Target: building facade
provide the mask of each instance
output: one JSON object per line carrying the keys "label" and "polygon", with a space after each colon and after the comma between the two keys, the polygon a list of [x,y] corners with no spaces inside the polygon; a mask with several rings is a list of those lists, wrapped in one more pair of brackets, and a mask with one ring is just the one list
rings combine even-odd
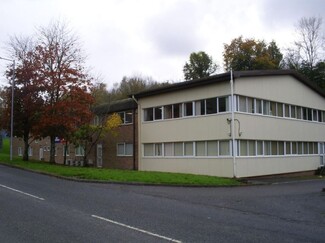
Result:
{"label": "building facade", "polygon": [[139,170],[189,173],[228,177],[246,177],[310,171],[316,170],[324,160],[325,124],[325,93],[294,71],[279,70],[277,71],[248,71],[220,74],[203,79],[174,84],[168,87],[142,92],[134,96],[138,100],[139,164]]}
{"label": "building facade", "polygon": [[[116,133],[105,133],[98,137],[95,134],[93,138],[94,143],[87,155],[87,165],[102,168],[124,169],[135,170],[138,168],[137,157],[137,151],[135,148],[137,145],[137,107],[135,101],[131,99],[122,100],[113,102],[99,106],[94,109],[95,117],[92,125],[102,125],[101,123],[106,121],[110,115],[116,113],[120,115],[122,123],[117,129]],[[72,144],[67,145],[66,158],[64,161],[65,147],[65,141],[57,138],[55,148],[55,160],[57,164],[64,164],[74,166],[84,166],[84,156],[87,151],[81,146],[76,146]],[[30,143],[29,152],[29,157],[34,160],[49,161],[50,155],[50,141],[48,137],[43,139],[35,140]],[[13,151],[15,156],[23,156],[24,144],[22,138],[14,138],[13,145]]]}

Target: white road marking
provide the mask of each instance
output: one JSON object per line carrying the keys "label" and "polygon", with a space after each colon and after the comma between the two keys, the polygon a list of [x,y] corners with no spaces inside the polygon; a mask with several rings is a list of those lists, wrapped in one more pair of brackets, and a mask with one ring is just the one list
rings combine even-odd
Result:
{"label": "white road marking", "polygon": [[106,221],[110,223],[118,225],[129,229],[133,230],[149,235],[159,238],[169,241],[179,243],[181,243],[181,241],[177,240],[167,237],[157,234],[141,229],[131,226],[115,221],[102,217],[95,215],[91,215],[92,217]]}
{"label": "white road marking", "polygon": [[32,197],[40,200],[44,200],[46,199],[30,194],[16,189],[0,184],[1,187],[11,190],[15,192],[16,192]]}

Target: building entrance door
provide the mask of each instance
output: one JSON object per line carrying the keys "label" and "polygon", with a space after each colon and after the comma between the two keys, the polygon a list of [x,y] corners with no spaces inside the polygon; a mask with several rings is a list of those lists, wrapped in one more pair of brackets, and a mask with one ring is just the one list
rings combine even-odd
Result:
{"label": "building entrance door", "polygon": [[44,158],[43,147],[40,147],[39,152],[39,160],[44,160]]}
{"label": "building entrance door", "polygon": [[97,167],[102,167],[102,144],[97,144]]}

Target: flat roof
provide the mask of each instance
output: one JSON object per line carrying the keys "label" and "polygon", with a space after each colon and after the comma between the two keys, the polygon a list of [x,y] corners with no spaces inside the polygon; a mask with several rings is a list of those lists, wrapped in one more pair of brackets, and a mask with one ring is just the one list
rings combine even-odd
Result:
{"label": "flat roof", "polygon": [[[187,81],[176,83],[162,87],[151,89],[134,94],[134,97],[137,99],[170,92],[187,89],[210,84],[215,83],[229,81],[231,77],[231,73],[229,72],[219,74],[210,76],[206,78],[199,79]],[[325,91],[321,89],[318,85],[308,79],[304,76],[297,72],[293,70],[252,70],[250,71],[233,71],[233,79],[235,82],[236,78],[248,77],[271,76],[276,76],[289,75],[295,78],[325,98]]]}

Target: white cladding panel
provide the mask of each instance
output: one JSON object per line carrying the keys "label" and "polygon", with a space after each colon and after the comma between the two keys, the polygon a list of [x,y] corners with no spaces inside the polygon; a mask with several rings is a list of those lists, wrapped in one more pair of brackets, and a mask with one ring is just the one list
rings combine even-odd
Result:
{"label": "white cladding panel", "polygon": [[226,96],[230,95],[230,82],[221,82],[223,83],[218,83],[204,86],[200,87],[199,86],[191,89],[181,90],[168,93],[165,93],[148,97],[141,98],[138,102],[139,102],[141,109],[171,104],[181,103],[182,102],[193,101],[208,98]]}
{"label": "white cladding panel", "polygon": [[237,158],[236,161],[237,166],[236,167],[237,177],[249,177],[267,175],[290,173],[308,171],[316,170],[319,166],[320,160],[320,156],[314,155],[316,156],[299,156],[277,157],[259,157]]}
{"label": "white cladding panel", "polygon": [[[325,123],[315,122],[310,121],[293,119],[287,118],[257,115],[247,114],[242,114],[236,113],[235,116],[240,123],[240,127],[242,134],[240,138],[236,132],[236,137],[242,139],[264,140],[287,141],[309,141],[320,142],[325,140]],[[236,127],[238,126],[236,122]]]}
{"label": "white cladding panel", "polygon": [[139,165],[139,169],[145,171],[158,171],[165,172],[182,173],[197,174],[214,176],[227,177],[233,177],[233,169],[232,158],[210,158],[206,159],[194,158],[170,158],[172,159],[164,158],[141,158]]}
{"label": "white cladding panel", "polygon": [[246,96],[268,100],[312,108],[323,110],[325,110],[325,98],[320,95],[301,82],[291,76],[287,75],[285,76],[278,76],[239,78],[235,80],[234,93]]}

